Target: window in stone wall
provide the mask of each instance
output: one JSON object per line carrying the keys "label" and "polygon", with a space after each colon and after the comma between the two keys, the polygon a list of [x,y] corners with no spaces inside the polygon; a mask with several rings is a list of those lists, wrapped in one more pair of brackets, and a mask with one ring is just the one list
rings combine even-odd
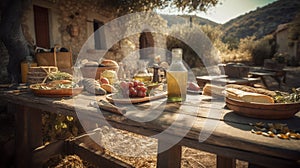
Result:
{"label": "window in stone wall", "polygon": [[100,50],[106,49],[105,35],[103,30],[99,29],[100,27],[104,25],[104,23],[100,21],[96,20],[94,20],[93,23],[94,31],[94,35],[95,49]]}

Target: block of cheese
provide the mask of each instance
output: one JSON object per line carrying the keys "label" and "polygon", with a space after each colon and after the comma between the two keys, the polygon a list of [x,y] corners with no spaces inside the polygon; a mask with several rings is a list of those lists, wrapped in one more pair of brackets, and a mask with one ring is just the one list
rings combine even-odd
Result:
{"label": "block of cheese", "polygon": [[263,94],[250,92],[245,91],[233,88],[226,88],[226,96],[233,99],[240,100],[247,102],[267,103],[274,103],[274,99],[271,97]]}
{"label": "block of cheese", "polygon": [[210,84],[206,84],[203,88],[203,92],[202,93],[203,95],[214,96],[220,97],[224,96],[223,92],[225,89],[224,87]]}

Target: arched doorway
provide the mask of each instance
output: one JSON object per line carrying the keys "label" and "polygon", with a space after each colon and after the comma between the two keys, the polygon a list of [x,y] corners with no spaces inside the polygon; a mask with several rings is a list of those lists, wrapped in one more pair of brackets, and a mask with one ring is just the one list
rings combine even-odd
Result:
{"label": "arched doorway", "polygon": [[154,54],[154,41],[152,33],[148,29],[144,29],[139,38],[139,43],[140,55],[140,59],[147,60],[150,62],[153,62]]}

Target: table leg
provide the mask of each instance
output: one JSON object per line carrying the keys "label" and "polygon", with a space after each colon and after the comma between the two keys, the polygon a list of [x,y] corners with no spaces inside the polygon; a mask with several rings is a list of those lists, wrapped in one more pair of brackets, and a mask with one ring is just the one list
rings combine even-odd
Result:
{"label": "table leg", "polygon": [[31,149],[30,148],[31,156],[31,167],[35,167],[34,168],[38,167],[42,167],[42,164],[44,163],[36,162],[35,163],[35,159],[32,156],[33,153],[32,153],[34,149],[43,145],[42,124],[42,111],[35,109],[30,108],[26,108],[28,111],[28,116],[29,126],[28,124],[29,135],[28,140],[29,138],[29,142]]}
{"label": "table leg", "polygon": [[235,159],[230,158],[221,156],[218,155],[217,158],[217,168],[234,168],[236,167],[236,163]]}
{"label": "table leg", "polygon": [[17,106],[13,104],[9,103],[8,106],[8,111],[11,112],[15,112],[16,126],[15,135],[15,147],[16,153],[15,166],[16,168],[29,167],[30,163],[29,162],[29,155],[30,151],[28,139],[28,111],[24,110],[25,109],[21,106]]}
{"label": "table leg", "polygon": [[32,164],[32,153],[35,148],[41,146],[42,144],[42,133],[41,128],[42,130],[41,112],[38,110],[22,106],[16,105],[9,103],[8,108],[9,112],[15,112],[16,122],[16,129],[15,133],[16,143],[16,156],[15,165],[17,168],[20,167],[41,167],[41,164]]}
{"label": "table leg", "polygon": [[[158,152],[157,161],[157,168],[180,168],[181,164],[181,153],[182,149],[180,145],[174,145],[174,146],[167,150],[163,152],[159,153]],[[167,143],[160,140],[158,140],[158,151],[160,151],[159,149],[163,148],[163,147]]]}

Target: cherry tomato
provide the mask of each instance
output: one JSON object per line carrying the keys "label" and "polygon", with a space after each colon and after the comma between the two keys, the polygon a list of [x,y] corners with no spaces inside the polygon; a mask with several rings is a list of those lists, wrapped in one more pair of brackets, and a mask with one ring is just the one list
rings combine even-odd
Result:
{"label": "cherry tomato", "polygon": [[193,82],[189,82],[188,85],[188,89],[195,91],[201,90],[200,89],[200,88],[197,83]]}
{"label": "cherry tomato", "polygon": [[138,86],[144,86],[144,83],[142,82],[138,82]]}
{"label": "cherry tomato", "polygon": [[140,89],[138,89],[144,92],[148,91],[147,90],[147,87],[143,86],[140,86]]}
{"label": "cherry tomato", "polygon": [[137,80],[135,80],[133,81],[134,87],[138,86],[139,81]]}
{"label": "cherry tomato", "polygon": [[129,92],[129,96],[132,97],[136,97],[137,95],[137,91],[132,87],[130,87]]}
{"label": "cherry tomato", "polygon": [[104,77],[101,77],[100,80],[101,84],[109,84],[109,82],[108,78]]}
{"label": "cherry tomato", "polygon": [[141,86],[136,86],[135,88],[138,92],[141,88]]}
{"label": "cherry tomato", "polygon": [[128,83],[129,87],[134,87],[134,83],[132,82],[130,82]]}
{"label": "cherry tomato", "polygon": [[140,97],[145,97],[146,95],[146,93],[142,91],[138,91],[137,96]]}
{"label": "cherry tomato", "polygon": [[121,81],[120,84],[120,88],[121,86],[122,90],[124,90],[128,89],[128,83],[125,81]]}

